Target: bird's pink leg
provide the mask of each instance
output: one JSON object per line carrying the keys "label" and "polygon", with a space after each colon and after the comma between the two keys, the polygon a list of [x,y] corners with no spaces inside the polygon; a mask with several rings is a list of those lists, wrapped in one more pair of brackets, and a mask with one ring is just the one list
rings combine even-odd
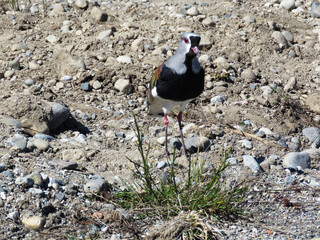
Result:
{"label": "bird's pink leg", "polygon": [[181,125],[182,119],[182,112],[180,111],[177,117],[177,118],[179,125],[180,132],[182,144],[184,153],[185,153],[185,154],[187,158],[187,151],[185,146],[183,133],[182,128],[182,123]]}
{"label": "bird's pink leg", "polygon": [[169,159],[170,161],[169,150],[168,152],[167,141],[167,132],[169,121],[166,114],[164,114],[164,118],[165,130],[165,152],[167,156]]}

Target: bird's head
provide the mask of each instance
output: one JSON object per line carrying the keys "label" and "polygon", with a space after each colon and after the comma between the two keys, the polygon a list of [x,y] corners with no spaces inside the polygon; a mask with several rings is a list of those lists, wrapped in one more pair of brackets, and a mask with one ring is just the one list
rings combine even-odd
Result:
{"label": "bird's head", "polygon": [[186,57],[191,59],[195,57],[198,53],[199,55],[199,51],[198,47],[201,39],[200,35],[199,35],[195,33],[184,33],[181,35],[181,39],[179,43],[177,51],[181,53],[186,55]]}

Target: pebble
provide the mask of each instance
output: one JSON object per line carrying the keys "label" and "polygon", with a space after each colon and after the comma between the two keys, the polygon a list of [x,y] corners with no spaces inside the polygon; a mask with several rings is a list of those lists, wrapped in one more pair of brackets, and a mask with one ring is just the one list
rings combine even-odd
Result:
{"label": "pebble", "polygon": [[115,83],[114,87],[116,87],[114,88],[121,92],[124,92],[126,88],[128,88],[130,84],[130,81],[126,79],[118,79]]}
{"label": "pebble", "polygon": [[10,78],[14,75],[14,71],[12,70],[8,70],[4,73],[4,77],[8,79],[9,78]]}
{"label": "pebble", "polygon": [[223,96],[220,95],[216,96],[210,99],[210,104],[214,106],[216,106],[220,103],[222,103],[227,99]]}
{"label": "pebble", "polygon": [[241,77],[245,80],[249,82],[253,82],[255,81],[257,77],[255,73],[254,73],[252,69],[248,68],[250,69],[246,69],[241,73]]}
{"label": "pebble", "polygon": [[205,18],[202,22],[203,25],[211,27],[215,26],[215,23],[213,19],[211,18],[213,17],[209,17]]}
{"label": "pebble", "polygon": [[90,91],[91,89],[89,82],[84,82],[86,83],[82,83],[80,86],[81,89],[85,91]]}
{"label": "pebble", "polygon": [[109,185],[105,179],[96,179],[92,180],[89,180],[84,186],[84,192],[89,193],[95,193],[95,194],[100,192],[109,190],[110,186]]}
{"label": "pebble", "polygon": [[172,150],[173,149],[181,150],[182,145],[181,141],[177,138],[171,138],[169,142],[169,146]]}
{"label": "pebble", "polygon": [[191,152],[194,153],[198,152],[198,149],[201,153],[203,151],[207,151],[210,147],[211,143],[209,139],[208,138],[203,136],[199,137],[194,136],[189,138],[188,138],[185,143],[186,149]]}
{"label": "pebble", "polygon": [[229,158],[225,161],[231,165],[237,165],[238,163],[238,162],[237,158],[233,157],[231,157]]}
{"label": "pebble", "polygon": [[64,106],[61,104],[57,103],[53,103],[51,106],[51,109],[48,121],[48,128],[49,126],[50,130],[53,130],[57,128],[68,119],[70,115],[70,111],[68,107]]}
{"label": "pebble", "polygon": [[22,135],[17,133],[18,134],[16,134],[12,137],[7,140],[7,142],[8,144],[21,150],[22,151],[26,150],[27,146],[28,139]]}
{"label": "pebble", "polygon": [[221,69],[228,70],[230,66],[229,62],[223,57],[219,56],[221,57],[219,57],[214,60],[214,64],[219,68]]}
{"label": "pebble", "polygon": [[289,43],[293,43],[294,42],[294,38],[291,32],[285,30],[281,32],[282,34]]}
{"label": "pebble", "polygon": [[143,42],[143,38],[138,38],[134,40],[131,45],[131,50],[135,52],[139,51],[143,51],[144,46]]}
{"label": "pebble", "polygon": [[288,45],[288,44],[286,39],[280,31],[274,31],[272,34],[272,36],[279,45],[281,47],[287,47]]}
{"label": "pebble", "polygon": [[75,4],[78,8],[83,9],[87,8],[88,4],[87,6],[87,0],[76,0],[75,3]]}
{"label": "pebble", "polygon": [[244,166],[246,166],[250,168],[253,172],[261,172],[261,168],[259,164],[256,160],[255,157],[248,155],[244,155],[242,156],[243,160]]}
{"label": "pebble", "polygon": [[157,167],[158,169],[162,169],[168,166],[168,163],[164,161],[159,162],[157,163]]}
{"label": "pebble", "polygon": [[3,172],[6,168],[5,164],[4,163],[0,163],[0,172]]}
{"label": "pebble", "polygon": [[73,77],[69,75],[64,75],[66,76],[63,76],[59,79],[62,81],[69,81],[73,79]]}
{"label": "pebble", "polygon": [[46,40],[52,44],[58,43],[57,42],[61,39],[59,37],[52,35],[50,35],[46,37]]}
{"label": "pebble", "polygon": [[288,81],[286,85],[284,87],[284,91],[288,92],[289,91],[295,88],[295,87],[297,83],[297,81],[295,77],[291,77]]}
{"label": "pebble", "polygon": [[248,15],[243,18],[243,19],[246,25],[247,24],[248,25],[249,24],[257,22],[256,21],[255,17],[252,15]]}
{"label": "pebble", "polygon": [[98,40],[107,40],[109,36],[110,37],[113,33],[113,30],[109,29],[110,30],[105,30],[99,33],[97,37]]}
{"label": "pebble", "polygon": [[56,198],[56,199],[60,200],[58,201],[63,201],[65,198],[66,197],[64,193],[60,192],[55,196]]}
{"label": "pebble", "polygon": [[315,18],[320,18],[320,2],[318,1],[314,1],[311,6],[311,16]]}
{"label": "pebble", "polygon": [[16,70],[20,70],[21,68],[20,63],[18,59],[14,59],[16,60],[9,61],[8,66],[9,67]]}
{"label": "pebble", "polygon": [[30,86],[34,84],[34,80],[33,80],[29,78],[30,79],[26,79],[24,82],[25,85]]}
{"label": "pebble", "polygon": [[34,180],[32,178],[28,177],[17,177],[15,181],[16,186],[17,185],[21,185],[23,187],[27,188],[33,186],[34,182]]}
{"label": "pebble", "polygon": [[194,16],[195,16],[199,14],[199,11],[197,7],[194,6],[190,8],[187,10],[187,15]]}
{"label": "pebble", "polygon": [[121,56],[120,56],[116,59],[119,63],[130,64],[132,63],[132,59],[128,56],[125,55]]}
{"label": "pebble", "polygon": [[302,169],[310,168],[311,164],[310,156],[308,153],[302,152],[291,152],[284,156],[283,162],[282,164],[283,168],[290,168],[297,169],[299,165]]}
{"label": "pebble", "polygon": [[78,163],[77,162],[73,162],[60,160],[53,160],[49,162],[50,165],[58,167],[60,169],[73,170],[77,169],[78,165]]}
{"label": "pebble", "polygon": [[166,141],[165,137],[159,137],[158,139],[157,137],[157,142],[162,145],[164,145]]}
{"label": "pebble", "polygon": [[278,144],[283,147],[286,148],[288,148],[288,146],[285,139],[281,138],[282,139],[278,140]]}
{"label": "pebble", "polygon": [[20,121],[13,118],[8,117],[8,118],[6,117],[1,119],[0,118],[0,122],[8,126],[11,126],[17,128],[22,128],[22,125]]}
{"label": "pebble", "polygon": [[241,140],[239,141],[242,145],[242,146],[249,150],[251,150],[253,147],[253,145],[251,141],[245,140]]}
{"label": "pebble", "polygon": [[46,140],[39,139],[35,139],[33,142],[34,146],[40,151],[47,151],[49,147],[50,146],[48,141]]}
{"label": "pebble", "polygon": [[96,82],[95,80],[92,87],[94,87],[92,88],[96,90],[101,89],[102,85],[102,83],[96,80]]}
{"label": "pebble", "polygon": [[304,128],[302,132],[304,137],[306,137],[309,141],[309,145],[313,144],[315,141],[316,145],[319,145],[319,146],[316,146],[317,149],[320,145],[320,136],[320,132],[319,128],[315,127],[310,127],[308,128]]}
{"label": "pebble", "polygon": [[46,220],[44,217],[36,216],[35,216],[28,218],[24,218],[22,219],[22,223],[28,228],[32,230],[38,230],[44,227]]}
{"label": "pebble", "polygon": [[33,181],[33,183],[39,186],[42,186],[43,182],[43,180],[42,175],[38,172],[34,172],[27,176],[27,178],[31,178]]}
{"label": "pebble", "polygon": [[18,218],[18,212],[16,211],[12,211],[14,212],[9,212],[11,213],[7,214],[7,218],[14,220],[17,220]]}
{"label": "pebble", "polygon": [[60,3],[56,4],[54,4],[53,8],[52,13],[57,14],[59,14],[65,12],[65,10],[62,4]]}
{"label": "pebble", "polygon": [[295,7],[295,0],[282,0],[280,4],[280,7],[285,9],[289,11],[294,9]]}
{"label": "pebble", "polygon": [[57,139],[49,135],[41,133],[37,133],[32,137],[35,139],[40,139],[45,141],[49,141],[49,142]]}
{"label": "pebble", "polygon": [[291,49],[292,50],[290,50],[288,55],[290,56],[288,57],[295,58],[297,56],[295,51]]}
{"label": "pebble", "polygon": [[99,21],[104,22],[108,20],[108,14],[104,12],[98,7],[94,6],[91,10],[91,12],[90,13],[93,18],[97,21]]}

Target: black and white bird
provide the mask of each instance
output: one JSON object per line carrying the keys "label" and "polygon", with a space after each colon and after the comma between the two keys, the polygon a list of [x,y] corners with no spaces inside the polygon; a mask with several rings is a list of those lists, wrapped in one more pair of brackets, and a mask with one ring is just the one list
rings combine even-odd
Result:
{"label": "black and white bird", "polygon": [[149,87],[148,98],[149,114],[153,115],[164,114],[165,134],[165,152],[169,158],[169,154],[167,144],[167,131],[169,122],[167,116],[175,106],[179,106],[179,113],[177,117],[179,125],[184,153],[187,155],[182,129],[182,113],[188,103],[197,97],[203,92],[204,86],[204,77],[205,75],[204,70],[201,66],[197,58],[199,51],[198,47],[201,39],[199,35],[195,33],[182,33],[180,41],[176,53],[165,62],[158,67],[155,71]]}

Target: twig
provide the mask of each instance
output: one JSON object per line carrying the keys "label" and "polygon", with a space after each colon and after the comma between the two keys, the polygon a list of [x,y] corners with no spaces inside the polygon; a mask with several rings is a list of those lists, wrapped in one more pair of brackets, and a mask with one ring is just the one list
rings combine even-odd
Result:
{"label": "twig", "polygon": [[282,149],[287,149],[282,146],[270,141],[264,139],[253,134],[248,133],[246,132],[240,131],[229,125],[228,126],[232,128],[227,128],[223,130],[226,132],[232,132],[236,134],[241,135],[245,137],[249,137],[250,138],[255,139],[262,142],[267,145],[270,145],[274,147]]}

